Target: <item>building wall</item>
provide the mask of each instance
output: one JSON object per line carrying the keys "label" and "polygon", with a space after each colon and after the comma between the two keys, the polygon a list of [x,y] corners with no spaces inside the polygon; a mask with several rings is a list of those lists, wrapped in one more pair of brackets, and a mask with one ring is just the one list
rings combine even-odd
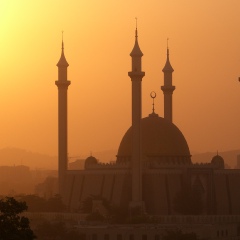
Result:
{"label": "building wall", "polygon": [[199,239],[216,239],[227,240],[240,239],[238,228],[238,224],[215,224],[191,224],[173,225],[169,224],[159,225],[135,225],[101,226],[79,226],[75,228],[82,234],[82,239],[91,240],[161,240],[166,231],[175,231],[180,229],[184,233],[195,233]]}
{"label": "building wall", "polygon": [[111,225],[99,223],[88,223],[84,221],[86,215],[73,213],[61,213],[23,212],[21,215],[29,218],[32,224],[39,224],[39,221],[63,221],[70,224],[74,223],[74,227],[78,232],[82,234],[82,240],[130,240],[153,240],[162,239],[162,236],[166,230],[172,230],[181,229],[183,233],[189,233],[194,232],[199,239],[239,240],[240,238],[239,224],[240,220],[240,215],[225,216],[223,215],[217,216],[210,215],[212,216],[158,216],[159,224],[139,224],[133,225],[129,224],[119,225]]}
{"label": "building wall", "polygon": [[[143,176],[143,199],[145,203],[146,212],[151,215],[173,215],[177,214],[174,210],[174,203],[176,194],[182,189],[183,179],[187,179],[188,182],[193,185],[198,181],[198,185],[201,185],[203,189],[203,197],[204,205],[203,214],[218,214],[216,215],[240,214],[240,170],[209,170],[198,168],[200,169],[153,169],[145,170]],[[122,170],[110,169],[112,170],[102,169],[96,170],[68,171],[65,181],[65,189],[63,199],[68,206],[69,210],[74,212],[78,212],[80,207],[80,203],[88,197],[92,195],[103,197],[114,205],[127,206],[131,200],[131,175],[128,169]]]}
{"label": "building wall", "polygon": [[217,214],[239,214],[240,212],[240,194],[238,189],[240,189],[240,171],[238,170],[220,170],[215,172],[214,177],[215,196],[216,200],[216,210]]}
{"label": "building wall", "polygon": [[69,210],[78,212],[80,208],[80,203],[86,199],[90,196],[100,196],[104,198],[110,202],[115,205],[127,205],[130,200],[131,187],[130,180],[130,175],[128,171],[100,171],[68,171],[65,181],[65,189],[63,199],[64,203],[67,204]]}
{"label": "building wall", "polygon": [[230,205],[231,214],[240,214],[240,191],[236,189],[240,189],[240,176],[239,171],[235,171],[235,170],[228,174],[228,182]]}

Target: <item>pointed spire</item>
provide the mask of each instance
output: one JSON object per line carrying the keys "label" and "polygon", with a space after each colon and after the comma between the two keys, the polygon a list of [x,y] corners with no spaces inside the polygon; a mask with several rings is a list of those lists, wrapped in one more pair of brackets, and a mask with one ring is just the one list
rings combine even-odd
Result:
{"label": "pointed spire", "polygon": [[131,53],[130,54],[131,58],[132,57],[136,56],[139,57],[143,56],[143,54],[141,50],[140,49],[138,42],[138,37],[137,22],[137,17],[136,19],[136,23],[135,38],[135,44]]}
{"label": "pointed spire", "polygon": [[64,47],[63,36],[63,30],[62,32],[62,51],[64,51]]}
{"label": "pointed spire", "polygon": [[169,50],[168,43],[169,39],[167,37],[167,59],[164,67],[162,71],[165,72],[173,72],[174,70],[171,65],[170,63],[169,56]]}
{"label": "pointed spire", "polygon": [[62,49],[61,56],[57,64],[58,67],[68,67],[69,65],[65,57],[64,53],[64,49],[63,34],[63,30],[62,32]]}

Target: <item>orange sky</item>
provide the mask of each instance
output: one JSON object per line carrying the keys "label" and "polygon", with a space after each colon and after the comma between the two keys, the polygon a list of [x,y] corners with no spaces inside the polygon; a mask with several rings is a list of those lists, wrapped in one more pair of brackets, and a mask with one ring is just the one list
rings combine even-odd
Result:
{"label": "orange sky", "polygon": [[57,156],[57,88],[54,83],[57,78],[57,69],[56,64],[59,60],[61,48],[61,31],[64,29],[65,55],[70,65],[68,69],[71,85],[68,92],[69,105],[69,154],[81,156],[93,152],[118,148],[119,142],[131,123],[131,81],[127,73],[131,68],[130,53],[134,43],[135,17],[138,17],[139,43],[144,55],[142,59],[145,76],[143,80],[143,118],[151,112],[151,100],[149,95],[152,90],[157,93],[156,110],[159,115],[163,116],[163,95],[159,87],[164,83],[162,70],[166,57],[166,39],[170,37],[170,60],[175,71],[173,75],[173,83],[176,87],[173,97],[173,120],[186,137],[191,151],[222,151],[240,148],[240,84],[237,80],[240,75],[240,0],[213,0],[209,1],[175,0],[133,0],[129,1],[97,0],[80,1],[76,0],[61,1],[51,0],[32,1],[26,0],[0,0],[0,148],[9,147],[16,147]]}

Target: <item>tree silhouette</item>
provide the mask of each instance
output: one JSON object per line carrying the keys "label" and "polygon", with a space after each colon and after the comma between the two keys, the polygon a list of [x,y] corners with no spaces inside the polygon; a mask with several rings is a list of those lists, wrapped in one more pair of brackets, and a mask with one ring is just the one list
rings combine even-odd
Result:
{"label": "tree silhouette", "polygon": [[[126,222],[128,215],[128,208],[125,206],[112,205],[109,201],[102,197],[98,195],[90,195],[83,201],[81,206],[80,209],[82,213],[88,213],[87,220],[92,221],[97,221],[95,220],[102,221],[107,221],[113,223],[126,223]],[[93,202],[97,200],[99,200],[102,202],[102,206],[105,208],[106,212],[107,213],[103,216],[100,212],[95,210],[95,213],[93,210]]]}
{"label": "tree silhouette", "polygon": [[26,202],[26,203],[28,207],[28,211],[33,212],[42,212],[46,211],[46,200],[43,198],[36,195],[31,194],[29,195],[25,195],[17,196],[16,198],[20,201]]}
{"label": "tree silhouette", "polygon": [[63,203],[60,195],[56,195],[48,199],[47,200],[43,198],[36,195],[26,195],[18,196],[18,200],[23,201],[27,203],[28,209],[31,212],[62,212],[66,211],[66,207]]}
{"label": "tree silhouette", "polygon": [[58,194],[56,194],[56,195],[48,199],[46,203],[46,211],[53,212],[62,212],[66,211],[66,205],[63,204],[61,196]]}
{"label": "tree silhouette", "polygon": [[109,210],[110,206],[109,202],[104,198],[99,195],[89,195],[88,197],[84,199],[80,208],[80,211],[83,213],[91,213],[92,211],[93,205],[93,201],[100,200],[98,201],[102,201],[102,205],[107,209],[105,210]]}
{"label": "tree silhouette", "polygon": [[27,210],[27,206],[25,202],[20,202],[15,199],[12,197],[7,197],[3,199],[0,199],[0,240],[23,240],[21,239],[27,240],[31,240],[36,238],[36,237],[31,229],[30,230],[29,222],[28,218],[27,218],[23,216],[19,216],[19,214],[26,210]]}

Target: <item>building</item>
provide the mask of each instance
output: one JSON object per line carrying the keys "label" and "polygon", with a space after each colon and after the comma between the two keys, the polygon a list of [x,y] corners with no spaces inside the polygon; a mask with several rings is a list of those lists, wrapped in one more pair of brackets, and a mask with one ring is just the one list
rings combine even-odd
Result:
{"label": "building", "polygon": [[191,160],[191,154],[186,140],[183,134],[172,121],[172,96],[175,88],[172,84],[172,77],[173,69],[170,63],[168,47],[166,63],[163,69],[164,79],[164,84],[161,88],[164,95],[164,117],[160,117],[154,110],[146,117],[142,118],[142,111],[141,83],[145,74],[142,70],[142,58],[143,54],[138,43],[138,33],[136,28],[135,35],[135,44],[130,55],[132,59],[132,69],[128,74],[132,83],[132,125],[123,137],[119,147],[115,163],[103,164],[92,156],[85,160],[85,170],[68,170],[67,147],[67,90],[70,83],[67,79],[67,69],[69,65],[65,58],[63,42],[61,55],[58,65],[58,79],[56,83],[58,89],[59,153],[59,191],[70,211],[79,212],[81,204],[85,199],[92,195],[99,196],[114,205],[132,209],[136,207],[150,215],[174,215],[179,214],[179,208],[183,210],[182,202],[193,204],[195,200],[183,193],[188,193],[201,199],[201,208],[196,212],[185,212],[185,214],[222,215],[240,215],[240,170],[224,169],[224,159],[217,154],[208,164],[193,164]]}

